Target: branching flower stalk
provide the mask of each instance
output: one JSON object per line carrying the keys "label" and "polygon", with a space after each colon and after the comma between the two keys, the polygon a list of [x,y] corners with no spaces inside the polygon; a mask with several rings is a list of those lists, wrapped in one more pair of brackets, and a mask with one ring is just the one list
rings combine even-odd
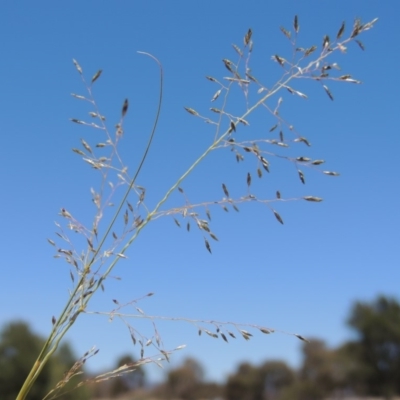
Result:
{"label": "branching flower stalk", "polygon": [[[176,190],[185,195],[181,185],[197,166],[214,150],[229,148],[235,153],[237,162],[244,160],[241,151],[255,156],[258,164],[257,175],[262,177],[262,168],[269,173],[269,157],[273,156],[282,158],[294,164],[301,182],[305,183],[304,172],[298,167],[318,168],[324,161],[311,159],[307,157],[292,157],[265,150],[264,145],[286,148],[289,142],[284,136],[282,127],[288,128],[296,138],[290,142],[298,142],[310,145],[307,139],[300,135],[279,113],[282,97],[278,101],[275,109],[266,103],[270,98],[283,90],[304,99],[308,96],[289,85],[296,79],[311,79],[320,83],[329,98],[333,100],[332,91],[323,83],[329,80],[354,83],[361,83],[349,75],[329,76],[331,72],[340,69],[336,63],[328,63],[327,59],[337,51],[345,52],[347,43],[354,41],[364,50],[363,44],[357,39],[359,34],[372,28],[377,19],[365,24],[357,19],[348,38],[341,41],[345,28],[344,22],[332,43],[327,35],[323,38],[321,52],[311,61],[307,63],[307,58],[316,53],[317,45],[305,49],[296,47],[299,24],[297,15],[293,22],[294,35],[281,26],[281,31],[289,40],[293,48],[292,61],[288,61],[279,55],[272,56],[272,60],[283,70],[281,78],[269,89],[253,76],[249,66],[253,45],[251,28],[244,37],[244,47],[233,46],[239,58],[236,64],[227,59],[222,60],[229,73],[227,86],[215,78],[207,76],[208,80],[220,86],[212,98],[212,103],[222,96],[223,101],[221,110],[213,106],[210,110],[213,115],[218,114],[218,122],[203,116],[192,108],[184,107],[188,113],[216,127],[214,139],[209,146],[175,182],[150,212],[145,202],[145,188],[138,185],[136,181],[145,162],[155,134],[162,104],[163,74],[161,63],[152,55],[144,52],[138,52],[150,57],[160,66],[159,100],[153,127],[145,150],[134,174],[131,178],[116,148],[124,132],[123,123],[129,107],[128,99],[123,102],[120,121],[116,126],[115,136],[110,134],[92,94],[91,87],[101,76],[101,69],[93,76],[89,85],[85,81],[81,66],[73,60],[90,97],[73,94],[75,98],[89,102],[95,109],[88,114],[99,123],[90,123],[74,118],[72,122],[102,130],[106,136],[106,143],[97,143],[96,148],[112,148],[108,157],[96,157],[90,145],[81,138],[84,150],[72,149],[93,168],[100,171],[102,178],[99,194],[92,189],[93,201],[97,209],[91,229],[84,227],[66,209],[61,209],[60,215],[68,221],[67,227],[84,236],[88,248],[80,254],[59,225],[57,234],[69,247],[60,249],[52,239],[48,241],[57,248],[57,257],[64,259],[71,266],[70,274],[74,287],[65,306],[58,319],[52,318],[53,328],[16,400],[24,400],[47,362],[57,349],[61,340],[82,313],[99,314],[105,313],[88,311],[87,307],[92,297],[100,288],[104,290],[104,283],[119,262],[144,228],[152,221],[164,216],[179,215],[194,220],[199,229],[213,239],[218,240],[209,227],[210,216],[208,207],[219,206],[226,210],[228,205],[238,211],[236,204],[253,201],[261,203],[269,207],[278,221],[283,224],[283,219],[275,209],[271,208],[270,203],[297,200],[320,202],[322,198],[314,196],[286,199],[277,190],[275,199],[263,199],[249,193],[252,177],[249,171],[246,179],[248,194],[238,198],[231,198],[226,184],[221,184],[225,197],[220,200],[190,204],[187,199],[185,205],[168,209],[162,208]],[[135,345],[137,330],[126,323],[126,318],[145,318],[152,322],[155,334],[153,339],[140,335],[141,357],[138,363],[154,362],[158,365],[162,360],[167,360],[171,352],[164,349],[154,322],[158,319],[181,320],[196,325],[199,333],[204,332],[210,336],[227,341],[227,336],[236,337],[230,330],[222,331],[223,327],[232,326],[247,340],[253,335],[243,327],[254,328],[268,334],[277,330],[249,324],[242,324],[230,322],[200,321],[192,319],[152,316],[147,316],[138,308],[139,314],[122,314],[119,310],[124,306],[120,306],[106,315],[121,318],[128,328]],[[279,139],[258,139],[237,142],[234,137],[237,130],[250,124],[246,119],[261,106],[277,121],[268,132],[279,131]],[[236,84],[242,90],[246,101],[246,109],[239,117],[226,111],[229,95]],[[99,237],[100,222],[118,188],[123,185],[127,188],[103,234]],[[52,399],[71,377],[76,376],[87,359],[95,355],[99,351],[91,349],[74,365],[64,379],[49,394]],[[115,376],[122,371],[130,371],[135,367],[131,365],[96,378],[97,382]],[[157,359],[153,357],[144,358],[144,347],[151,345],[162,355]],[[259,100],[249,107],[249,91],[253,85],[258,87]],[[125,205],[127,207],[123,216],[124,228],[119,236],[113,231]],[[135,208],[128,200],[133,192],[138,200]],[[197,209],[204,209],[208,220],[200,218]],[[337,172],[321,170],[326,175],[337,176]],[[206,249],[211,253],[211,245],[204,237]],[[215,333],[200,324],[212,326]],[[307,340],[300,335],[292,334],[302,340]],[[142,217],[141,206],[147,214]],[[240,74],[244,68],[244,79]],[[179,221],[174,218],[176,224],[180,226]],[[225,120],[229,121],[224,130]],[[115,175],[116,183],[111,182]],[[187,222],[188,232],[191,225]]]}

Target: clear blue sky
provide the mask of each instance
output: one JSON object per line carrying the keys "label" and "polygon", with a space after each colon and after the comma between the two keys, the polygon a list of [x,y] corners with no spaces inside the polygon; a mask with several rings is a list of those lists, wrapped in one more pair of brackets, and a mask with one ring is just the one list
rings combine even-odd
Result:
{"label": "clear blue sky", "polygon": [[[151,223],[115,271],[123,281],[110,281],[90,309],[104,311],[112,309],[112,298],[123,303],[153,291],[156,295],[138,304],[148,314],[252,323],[325,340],[332,347],[352,337],[344,322],[354,300],[372,300],[378,293],[399,296],[399,178],[396,161],[399,150],[399,120],[398,27],[399,3],[371,1],[195,1],[129,1],[107,2],[73,0],[68,2],[3,1],[0,22],[1,49],[0,90],[2,149],[0,226],[2,259],[1,324],[16,319],[28,320],[37,333],[46,334],[68,296],[69,274],[67,264],[55,259],[46,238],[53,238],[59,210],[63,206],[86,221],[93,213],[89,189],[97,184],[96,174],[69,149],[78,146],[81,137],[94,144],[101,133],[69,122],[69,118],[86,118],[88,109],[83,103],[70,97],[70,93],[86,94],[71,59],[78,59],[88,80],[100,68],[104,71],[93,90],[110,127],[117,121],[124,98],[131,100],[126,120],[123,153],[133,170],[151,127],[157,101],[158,69],[150,59],[136,54],[138,50],[150,52],[161,60],[165,72],[164,104],[155,142],[138,182],[147,188],[150,206],[210,143],[214,133],[208,125],[184,112],[185,105],[206,113],[216,87],[203,76],[227,77],[221,58],[236,59],[231,43],[242,44],[243,35],[250,26],[254,32],[253,73],[268,86],[278,76],[279,66],[270,60],[271,55],[291,56],[290,46],[278,28],[282,25],[292,30],[293,15],[299,14],[301,46],[320,45],[325,34],[334,37],[343,20],[349,30],[356,16],[366,22],[378,16],[376,27],[359,37],[367,49],[363,52],[353,42],[346,56],[337,55],[343,71],[364,82],[360,85],[329,83],[335,102],[331,102],[317,82],[300,82],[298,87],[310,97],[307,101],[284,92],[283,115],[312,143],[312,147],[299,146],[295,154],[327,160],[326,169],[340,171],[341,177],[329,177],[305,170],[307,185],[302,185],[293,166],[272,159],[271,174],[257,182],[254,159],[247,157],[246,163],[238,166],[229,152],[215,153],[182,185],[193,202],[222,198],[221,182],[225,182],[236,198],[246,193],[246,173],[251,170],[258,195],[271,198],[279,188],[285,197],[312,195],[323,197],[325,202],[315,204],[304,202],[274,204],[286,223],[280,225],[266,207],[254,204],[241,207],[241,213],[213,211],[212,229],[221,241],[212,243],[212,256],[206,251],[201,233],[195,229],[189,234],[167,218]],[[282,359],[297,367],[301,361],[300,340],[283,334],[257,335],[249,343],[241,339],[229,343],[198,335],[195,328],[176,322],[158,324],[166,349],[185,343],[189,347],[171,360],[174,366],[185,356],[194,356],[205,366],[208,378],[222,380],[243,359],[256,363],[269,359]],[[83,316],[68,336],[78,355],[96,344],[101,352],[88,366],[92,371],[110,367],[116,357],[127,352],[137,355],[125,326],[119,322],[108,323],[107,317]],[[273,118],[260,112],[249,118],[248,135],[267,134]],[[243,98],[238,91],[230,103],[233,110],[243,110]],[[154,379],[160,376],[156,366],[147,369]]]}

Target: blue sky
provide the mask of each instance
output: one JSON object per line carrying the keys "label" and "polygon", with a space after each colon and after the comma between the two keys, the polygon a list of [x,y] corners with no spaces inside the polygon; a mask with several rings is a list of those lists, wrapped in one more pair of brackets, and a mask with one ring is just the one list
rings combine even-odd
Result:
{"label": "blue sky", "polygon": [[[203,234],[192,226],[192,232],[177,228],[170,217],[149,224],[114,272],[123,280],[106,282],[106,291],[95,298],[90,310],[107,311],[113,308],[112,298],[124,303],[153,291],[155,295],[138,304],[147,314],[250,323],[326,340],[333,347],[352,337],[344,322],[354,300],[372,300],[378,293],[399,296],[398,211],[399,184],[396,160],[399,147],[399,77],[396,60],[399,35],[395,18],[400,13],[398,2],[350,1],[215,2],[206,0],[199,2],[133,1],[103,2],[3,1],[0,21],[2,62],[0,66],[0,94],[3,167],[0,172],[2,191],[0,212],[2,245],[1,324],[16,319],[28,320],[36,332],[45,335],[51,327],[51,317],[59,313],[70,288],[69,269],[64,262],[55,259],[46,238],[54,238],[55,222],[61,206],[88,222],[93,214],[89,188],[98,185],[98,176],[69,149],[79,146],[80,137],[95,144],[100,132],[69,122],[69,118],[87,119],[88,107],[69,93],[86,94],[71,58],[78,60],[88,80],[99,68],[104,71],[93,87],[95,97],[111,128],[118,120],[124,98],[130,100],[121,152],[132,169],[136,166],[153,122],[158,94],[158,70],[154,62],[136,52],[149,51],[162,62],[165,76],[163,109],[155,141],[138,183],[146,188],[151,207],[212,141],[213,129],[184,111],[184,105],[206,114],[210,106],[221,106],[221,100],[209,102],[218,87],[204,78],[207,74],[222,79],[228,73],[220,59],[237,59],[231,44],[242,45],[247,28],[252,27],[254,48],[251,60],[253,73],[268,86],[280,77],[280,67],[270,59],[275,53],[290,58],[292,48],[279,29],[281,25],[292,31],[293,15],[299,15],[299,46],[320,45],[325,34],[334,37],[343,20],[347,23],[347,35],[356,16],[366,22],[379,17],[375,28],[361,35],[366,51],[351,43],[347,54],[335,56],[343,71],[364,82],[360,85],[338,82],[327,83],[336,100],[331,102],[320,85],[312,81],[296,82],[296,89],[308,94],[308,101],[283,92],[282,113],[313,146],[296,145],[293,154],[327,160],[326,169],[341,172],[340,177],[330,177],[305,169],[306,185],[302,185],[293,165],[271,158],[271,174],[256,179],[256,162],[250,157],[238,165],[229,150],[215,152],[181,185],[192,202],[222,199],[221,183],[225,182],[234,198],[247,194],[246,175],[251,170],[254,183],[251,189],[268,199],[279,189],[286,198],[310,195],[324,197],[323,203],[293,202],[274,204],[286,223],[279,224],[267,207],[257,204],[242,205],[240,213],[212,210],[212,230],[220,240],[212,243],[212,256],[204,247]],[[257,335],[250,341],[225,342],[197,335],[197,329],[180,322],[158,322],[158,327],[167,349],[184,343],[189,347],[172,358],[173,367],[185,356],[194,356],[205,366],[208,378],[222,380],[241,361],[261,362],[267,359],[282,359],[294,366],[299,366],[301,341],[285,334]],[[78,355],[96,344],[101,351],[88,366],[93,371],[110,367],[116,357],[127,352],[139,356],[123,323],[88,314],[67,335]],[[258,110],[249,120],[245,138],[272,137],[268,130],[275,123],[271,116]],[[235,113],[244,109],[243,94],[236,89],[228,104]],[[153,380],[162,377],[156,366],[147,369]],[[151,327],[139,321],[130,322],[147,333]],[[183,204],[180,196],[174,195],[170,206]]]}

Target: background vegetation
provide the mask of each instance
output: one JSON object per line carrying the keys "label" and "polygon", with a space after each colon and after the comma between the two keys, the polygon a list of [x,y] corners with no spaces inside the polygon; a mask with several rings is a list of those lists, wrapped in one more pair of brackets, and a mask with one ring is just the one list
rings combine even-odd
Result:
{"label": "background vegetation", "polygon": [[[149,398],[195,400],[220,398],[230,400],[302,400],[321,399],[332,397],[339,399],[353,396],[390,398],[400,395],[400,304],[397,299],[381,296],[370,302],[355,302],[350,310],[347,323],[352,330],[354,339],[346,342],[335,348],[329,348],[322,338],[314,338],[302,345],[302,364],[296,369],[281,360],[266,360],[260,364],[255,364],[245,361],[235,367],[224,382],[210,382],[205,379],[206,371],[199,361],[189,357],[178,367],[166,369],[163,382],[155,384],[147,379],[143,368],[139,367],[135,372],[95,384],[91,384],[91,375],[87,371],[85,378],[88,383],[82,388],[59,397],[66,400],[72,399],[109,398],[144,399]],[[24,322],[13,322],[2,328],[0,340],[0,392],[3,400],[14,400],[17,392],[34,359],[43,340],[32,332]],[[30,398],[40,400],[56,384],[55,380],[60,371],[67,371],[74,362],[73,354],[69,345],[64,345],[43,372]],[[113,368],[134,362],[134,358],[128,354],[115,361]]]}

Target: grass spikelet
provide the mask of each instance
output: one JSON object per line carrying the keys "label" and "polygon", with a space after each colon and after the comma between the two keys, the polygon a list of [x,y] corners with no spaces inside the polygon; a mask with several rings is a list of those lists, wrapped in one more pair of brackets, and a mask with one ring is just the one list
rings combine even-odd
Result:
{"label": "grass spikelet", "polygon": [[282,224],[284,224],[283,220],[280,215],[276,210],[272,210],[274,214],[276,219]]}
{"label": "grass spikelet", "polygon": [[92,84],[99,78],[102,73],[102,70],[101,69],[97,71],[94,75],[91,80],[91,84]]}
{"label": "grass spikelet", "polygon": [[193,109],[188,107],[184,107],[185,110],[189,113],[195,116],[199,116],[198,112]]}

